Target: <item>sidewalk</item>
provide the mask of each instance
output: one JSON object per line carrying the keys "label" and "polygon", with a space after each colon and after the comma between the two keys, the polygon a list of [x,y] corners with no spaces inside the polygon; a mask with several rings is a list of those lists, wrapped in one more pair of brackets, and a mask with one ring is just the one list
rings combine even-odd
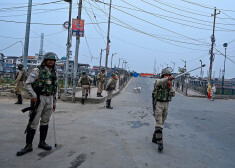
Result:
{"label": "sidewalk", "polygon": [[208,96],[199,93],[193,90],[189,89],[187,91],[187,96],[185,92],[183,92],[179,89],[177,90],[175,89],[176,92],[185,96],[192,97],[198,97],[205,98]]}
{"label": "sidewalk", "polygon": [[[105,96],[106,95],[107,95],[106,91],[104,90],[103,89],[102,96],[104,96],[104,97],[97,97],[97,87],[92,87],[90,91],[90,96],[89,94],[87,100],[85,100],[86,104],[87,102],[90,103],[99,103],[105,100]],[[82,91],[80,88],[79,91],[76,92],[75,97],[75,101],[81,101],[82,97]],[[72,95],[68,95],[64,96],[64,94],[62,94],[60,99],[64,101],[72,101]],[[120,91],[120,89],[116,89],[115,91],[114,89],[113,96],[117,95]]]}

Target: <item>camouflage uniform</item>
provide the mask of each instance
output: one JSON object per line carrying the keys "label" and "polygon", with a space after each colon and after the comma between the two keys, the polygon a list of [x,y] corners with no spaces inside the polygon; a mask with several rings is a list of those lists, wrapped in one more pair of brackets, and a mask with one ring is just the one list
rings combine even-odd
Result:
{"label": "camouflage uniform", "polygon": [[90,81],[94,80],[90,77],[91,76],[85,75],[87,74],[83,72],[83,74],[80,78],[78,82],[80,85],[81,83],[82,91],[82,99],[81,103],[84,104],[85,100],[88,96],[88,91],[90,87]]}
{"label": "camouflage uniform", "polygon": [[22,104],[22,100],[23,102],[21,94],[22,92],[22,88],[26,78],[26,73],[24,69],[23,70],[23,65],[21,64],[18,65],[19,72],[17,72],[16,79],[14,83],[16,83],[15,92],[16,96],[17,94],[18,101],[14,104]]}
{"label": "camouflage uniform", "polygon": [[32,72],[30,74],[25,84],[25,88],[31,97],[32,100],[37,98],[37,101],[36,106],[31,100],[31,107],[34,109],[30,112],[30,116],[29,123],[26,130],[26,144],[25,148],[17,152],[17,156],[20,156],[24,154],[33,150],[32,147],[32,142],[38,125],[40,120],[40,141],[38,147],[46,150],[50,150],[53,148],[52,147],[46,144],[45,141],[47,135],[48,129],[49,120],[51,115],[53,111],[53,106],[56,105],[57,82],[57,77],[56,73],[55,66],[51,69],[49,69],[46,65],[46,61],[48,60],[52,60],[56,61],[56,57],[55,53],[50,52],[45,54],[44,59],[44,60],[41,66],[37,68],[34,68]]}
{"label": "camouflage uniform", "polygon": [[109,79],[107,84],[106,87],[107,92],[106,103],[106,108],[112,109],[111,105],[111,101],[113,93],[113,89],[114,91],[116,87],[116,80],[114,79],[116,75],[112,74],[110,79]]}
{"label": "camouflage uniform", "polygon": [[104,97],[101,95],[104,88],[104,87],[106,76],[105,72],[101,72],[105,70],[106,69],[102,69],[102,71],[98,73],[97,77],[98,83],[97,97]]}
{"label": "camouflage uniform", "polygon": [[154,107],[155,105],[154,111],[154,115],[156,122],[155,133],[154,131],[152,142],[157,143],[160,147],[159,149],[163,150],[163,134],[162,132],[164,123],[167,117],[168,113],[169,101],[171,101],[173,96],[174,96],[174,92],[172,89],[172,84],[170,83],[168,78],[163,78],[161,79],[157,79],[154,85],[154,90],[153,92],[155,99]]}

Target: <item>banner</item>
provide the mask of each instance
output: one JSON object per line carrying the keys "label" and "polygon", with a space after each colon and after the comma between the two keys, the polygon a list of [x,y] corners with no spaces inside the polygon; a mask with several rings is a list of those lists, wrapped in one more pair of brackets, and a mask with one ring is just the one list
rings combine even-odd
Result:
{"label": "banner", "polygon": [[84,37],[84,20],[72,19],[72,36],[80,37]]}

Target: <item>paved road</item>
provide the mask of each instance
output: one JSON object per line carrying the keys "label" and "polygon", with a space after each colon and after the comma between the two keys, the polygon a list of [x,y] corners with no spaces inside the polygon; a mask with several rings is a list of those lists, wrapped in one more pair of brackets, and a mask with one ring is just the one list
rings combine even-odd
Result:
{"label": "paved road", "polygon": [[[51,152],[46,152],[37,148],[38,138],[38,133],[36,134],[34,142],[34,151],[21,157],[15,157],[16,151],[24,146],[25,137],[23,134],[27,120],[26,116],[18,111],[22,108],[13,104],[14,100],[1,99],[0,104],[0,167],[48,168],[54,167],[59,168],[74,168],[78,167],[91,168],[140,168],[147,167],[154,168],[158,167],[167,168],[228,168],[235,167],[235,109],[235,100],[216,100],[212,102],[204,98],[191,98],[182,96],[177,94],[170,105],[169,113],[164,130],[164,150],[161,154],[157,150],[157,146],[151,142],[152,134],[154,130],[155,121],[151,113],[151,93],[154,79],[146,78],[133,78],[121,94],[117,96],[113,99],[114,110],[110,110],[103,108],[104,103],[83,105],[59,102],[55,115],[58,147]],[[51,123],[47,143],[54,144],[53,136],[52,121]],[[142,90],[139,94],[134,92],[132,88],[142,86]],[[26,102],[23,106],[25,107],[30,103]]]}

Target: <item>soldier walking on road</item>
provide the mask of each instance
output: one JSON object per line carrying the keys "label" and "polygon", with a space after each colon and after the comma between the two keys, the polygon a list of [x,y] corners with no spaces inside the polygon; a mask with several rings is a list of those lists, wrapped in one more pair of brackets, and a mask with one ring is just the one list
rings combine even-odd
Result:
{"label": "soldier walking on road", "polygon": [[86,75],[86,72],[82,72],[82,75],[79,80],[78,83],[81,84],[82,90],[82,98],[81,103],[83,104],[85,103],[85,99],[87,99],[88,95],[88,91],[90,88],[90,81],[94,80],[90,77],[91,76]]}
{"label": "soldier walking on road", "polygon": [[18,65],[19,72],[17,72],[16,79],[14,83],[15,85],[16,83],[15,91],[16,95],[18,99],[18,101],[14,104],[22,104],[22,97],[21,92],[22,94],[22,88],[24,83],[26,79],[26,73],[24,69],[22,68],[25,67],[21,64]]}
{"label": "soldier walking on road", "polygon": [[157,79],[154,86],[154,92],[153,90],[154,100],[154,116],[156,121],[156,125],[154,134],[153,135],[152,142],[158,144],[158,150],[161,151],[163,150],[163,134],[162,132],[164,123],[167,117],[168,111],[169,103],[174,95],[174,91],[172,89],[172,85],[171,81],[175,78],[171,75],[171,72],[168,67],[162,70],[162,72],[161,79]]}
{"label": "soldier walking on road", "polygon": [[114,89],[115,91],[116,86],[116,82],[117,78],[115,74],[112,74],[109,80],[108,81],[107,85],[106,86],[107,95],[106,100],[106,108],[111,109],[113,109],[113,107],[111,107],[111,102],[113,91]]}
{"label": "soldier walking on road", "polygon": [[102,67],[101,72],[98,73],[97,78],[98,82],[97,97],[104,97],[101,95],[104,88],[105,80],[106,79],[105,68],[103,68]]}
{"label": "soldier walking on road", "polygon": [[49,52],[44,55],[44,59],[42,63],[38,68],[34,68],[30,74],[25,84],[25,88],[31,97],[31,106],[33,110],[31,110],[29,122],[26,129],[26,147],[17,152],[16,156],[20,156],[32,151],[33,149],[32,144],[35,133],[40,120],[40,139],[38,147],[46,150],[50,150],[53,148],[45,142],[47,136],[49,120],[51,115],[56,106],[57,81],[56,69],[55,68],[56,54],[52,52]]}

